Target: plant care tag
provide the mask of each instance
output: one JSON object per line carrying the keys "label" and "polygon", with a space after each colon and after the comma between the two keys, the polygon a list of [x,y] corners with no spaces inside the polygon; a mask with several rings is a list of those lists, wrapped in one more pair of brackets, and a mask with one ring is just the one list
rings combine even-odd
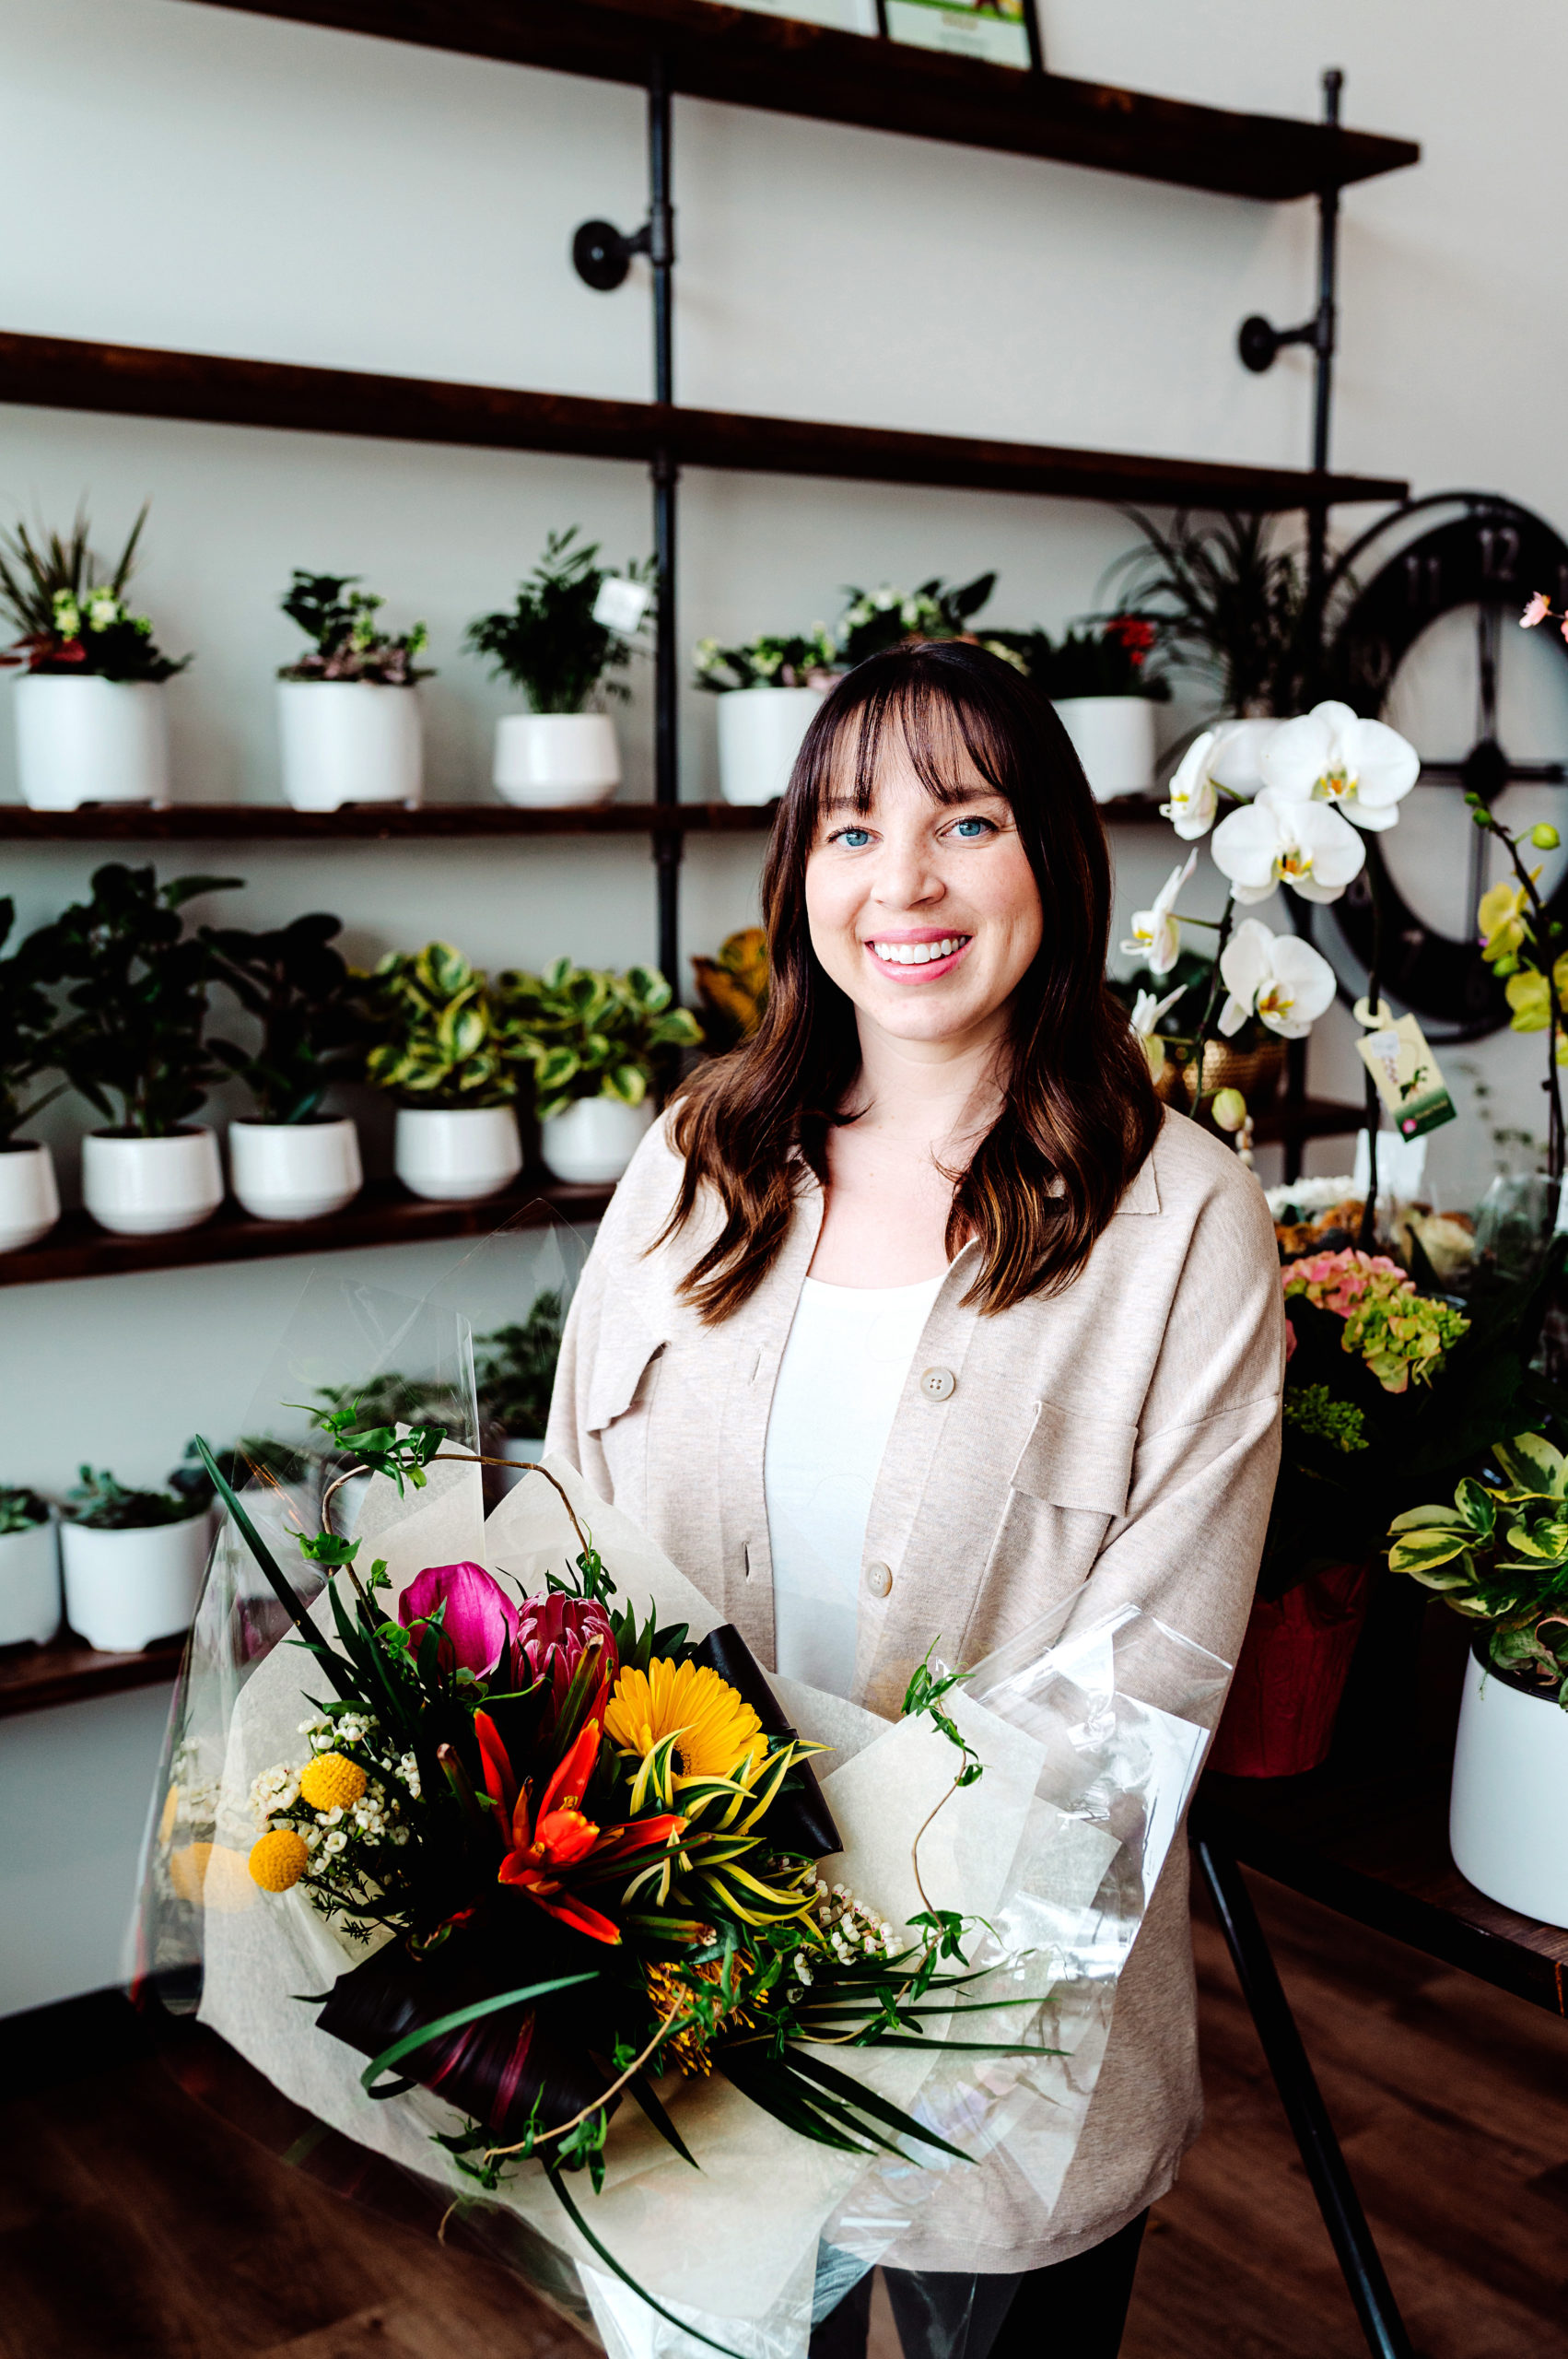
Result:
{"label": "plant care tag", "polygon": [[1413,1014],[1407,1014],[1394,1022],[1365,1032],[1358,1042],[1360,1052],[1374,1078],[1382,1102],[1402,1137],[1416,1138],[1456,1118],[1457,1111],[1432,1051]]}
{"label": "plant care tag", "polygon": [[638,628],[651,601],[651,590],[625,577],[607,575],[603,579],[592,610],[593,622],[620,634],[629,636]]}

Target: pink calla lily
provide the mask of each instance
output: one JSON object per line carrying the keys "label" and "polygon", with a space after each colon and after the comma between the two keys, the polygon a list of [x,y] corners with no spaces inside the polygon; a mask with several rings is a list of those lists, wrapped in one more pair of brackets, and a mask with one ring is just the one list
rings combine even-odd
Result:
{"label": "pink calla lily", "polygon": [[442,1637],[440,1650],[443,1665],[465,1668],[479,1678],[487,1675],[514,1641],[518,1613],[510,1599],[484,1567],[471,1561],[421,1570],[397,1602],[399,1622],[420,1637],[439,1608],[445,1607],[439,1626]]}

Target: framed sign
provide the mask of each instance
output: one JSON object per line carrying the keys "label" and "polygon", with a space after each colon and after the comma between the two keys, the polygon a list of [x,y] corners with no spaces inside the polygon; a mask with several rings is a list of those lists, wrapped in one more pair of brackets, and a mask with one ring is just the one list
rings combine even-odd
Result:
{"label": "framed sign", "polygon": [[887,33],[894,41],[972,57],[986,63],[1023,69],[1038,68],[1042,61],[1033,0],[883,0]]}

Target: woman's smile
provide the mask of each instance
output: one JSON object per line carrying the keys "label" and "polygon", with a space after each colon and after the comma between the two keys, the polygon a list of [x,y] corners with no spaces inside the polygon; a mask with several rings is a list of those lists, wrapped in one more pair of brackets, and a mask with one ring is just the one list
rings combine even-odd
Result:
{"label": "woman's smile", "polygon": [[953,971],[969,946],[974,935],[960,930],[928,928],[883,929],[864,942],[867,950],[888,979],[904,985],[930,981]]}

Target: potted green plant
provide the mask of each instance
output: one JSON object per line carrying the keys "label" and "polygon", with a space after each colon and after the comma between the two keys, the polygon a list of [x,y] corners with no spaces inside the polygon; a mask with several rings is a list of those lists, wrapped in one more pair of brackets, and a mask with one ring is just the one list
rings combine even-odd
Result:
{"label": "potted green plant", "polygon": [[45,1644],[56,1633],[61,1616],[58,1538],[46,1501],[29,1488],[0,1485],[0,1648],[25,1643]]}
{"label": "potted green plant", "polygon": [[787,638],[763,637],[735,647],[723,647],[711,638],[697,642],[695,664],[695,685],[717,695],[720,792],[727,804],[761,805],[782,796],[806,731],[836,674],[837,653],[831,636],[820,623],[809,632]]}
{"label": "potted green plant", "polygon": [[79,1483],[67,1496],[60,1526],[66,1622],[89,1645],[106,1652],[132,1652],[190,1626],[200,1590],[207,1553],[209,1520],[205,1508],[175,1491],[126,1490],[110,1473],[81,1466]]}
{"label": "potted green plant", "polygon": [[1239,719],[1283,717],[1301,713],[1313,702],[1321,662],[1304,569],[1293,549],[1280,544],[1276,520],[1254,514],[1224,514],[1195,525],[1187,514],[1176,515],[1167,530],[1138,513],[1132,515],[1144,539],[1112,569],[1121,587],[1123,606],[1153,623],[1168,663],[1204,675],[1213,693],[1212,712]]}
{"label": "potted green plant", "polygon": [[375,619],[385,600],[357,586],[359,577],[314,576],[297,569],[281,608],[313,641],[308,652],[277,672],[284,791],[287,803],[297,810],[329,811],[354,804],[419,806],[423,785],[422,737],[415,686],[431,673],[415,663],[428,642],[422,621],[396,638],[382,631]]}
{"label": "potted green plant", "polygon": [[[0,963],[0,1253],[22,1249],[44,1236],[59,1217],[60,1206],[53,1159],[47,1145],[18,1136],[19,1130],[65,1086],[28,1097],[33,1083],[55,1066],[57,1022],[52,1003],[41,985],[33,945],[26,942]],[[0,949],[7,943],[15,920],[14,902],[0,898]]]}
{"label": "potted green plant", "polygon": [[704,1035],[692,1014],[673,1004],[672,987],[661,973],[638,965],[622,975],[578,968],[562,957],[541,976],[511,971],[497,978],[509,1053],[531,1070],[545,1167],[559,1180],[600,1184],[619,1180],[652,1119],[651,1086],[679,1049],[700,1045]]}
{"label": "potted green plant", "polygon": [[627,696],[625,685],[608,675],[627,665],[650,599],[653,562],[629,564],[621,576],[600,566],[598,544],[578,545],[576,527],[547,535],[545,549],[532,573],[520,584],[513,607],[474,619],[463,642],[471,651],[492,659],[491,677],[507,679],[528,697],[529,712],[503,717],[497,724],[493,779],[503,800],[521,807],[578,807],[611,800],[622,774],[614,721],[593,701]]}
{"label": "potted green plant", "polygon": [[43,980],[65,981],[74,1020],[66,1020],[54,1053],[68,1081],[107,1121],[83,1142],[83,1191],[88,1210],[101,1226],[127,1235],[162,1234],[197,1225],[210,1216],[223,1198],[223,1181],[216,1141],[210,1126],[192,1121],[220,1070],[204,1039],[211,956],[203,941],[183,932],[181,910],[193,898],[235,887],[240,880],[192,874],[158,886],[154,870],[108,863],[93,874],[90,900],[74,905],[31,938],[30,954]]}
{"label": "potted green plant", "polygon": [[1152,666],[1157,651],[1157,628],[1147,616],[1124,611],[1082,631],[1070,629],[1058,645],[1046,631],[996,633],[997,641],[1022,659],[1034,684],[1050,699],[1071,741],[1096,801],[1107,802],[1124,795],[1147,793],[1152,786],[1155,761],[1154,703],[1169,699],[1169,683]]}
{"label": "potted green plant", "polygon": [[960,587],[948,587],[936,576],[907,593],[884,583],[871,593],[852,588],[846,593],[848,602],[834,633],[838,662],[849,667],[878,652],[909,640],[939,640],[974,637],[972,620],[990,597],[998,576],[992,570]]}
{"label": "potted green plant", "polygon": [[[485,1454],[525,1464],[541,1458],[566,1314],[565,1294],[559,1288],[540,1290],[523,1319],[474,1340],[477,1403]],[[501,1473],[493,1487],[497,1496],[504,1496],[519,1477]]]}
{"label": "potted green plant", "polygon": [[521,1168],[521,1149],[514,1106],[518,1074],[503,1040],[497,1002],[486,979],[451,945],[435,941],[414,954],[388,954],[374,971],[369,1001],[381,1036],[367,1058],[367,1077],[398,1098],[393,1155],[397,1175],[413,1192],[428,1199],[462,1201],[487,1197],[509,1184]]}
{"label": "potted green plant", "polygon": [[71,810],[96,804],[149,804],[162,808],[170,800],[166,682],[192,659],[169,659],[156,645],[149,618],[130,612],[124,598],[147,510],[144,508],[110,577],[102,580],[88,545],[87,517],[79,511],[69,537],[30,533],[25,523],[0,538],[0,611],[19,635],[0,662],[22,669],[17,690],[18,771],[23,800],[31,809]]}
{"label": "potted green plant", "polygon": [[202,929],[215,974],[260,1027],[260,1039],[249,1047],[215,1038],[212,1051],[251,1091],[255,1111],[230,1123],[228,1137],[231,1184],[240,1203],[257,1219],[307,1221],[341,1210],[358,1193],[363,1176],[357,1128],[351,1117],[324,1114],[322,1100],[333,1083],[360,1076],[370,1033],[362,984],[334,946],[342,921],[320,911],[299,917],[283,928],[256,933],[240,929]]}

